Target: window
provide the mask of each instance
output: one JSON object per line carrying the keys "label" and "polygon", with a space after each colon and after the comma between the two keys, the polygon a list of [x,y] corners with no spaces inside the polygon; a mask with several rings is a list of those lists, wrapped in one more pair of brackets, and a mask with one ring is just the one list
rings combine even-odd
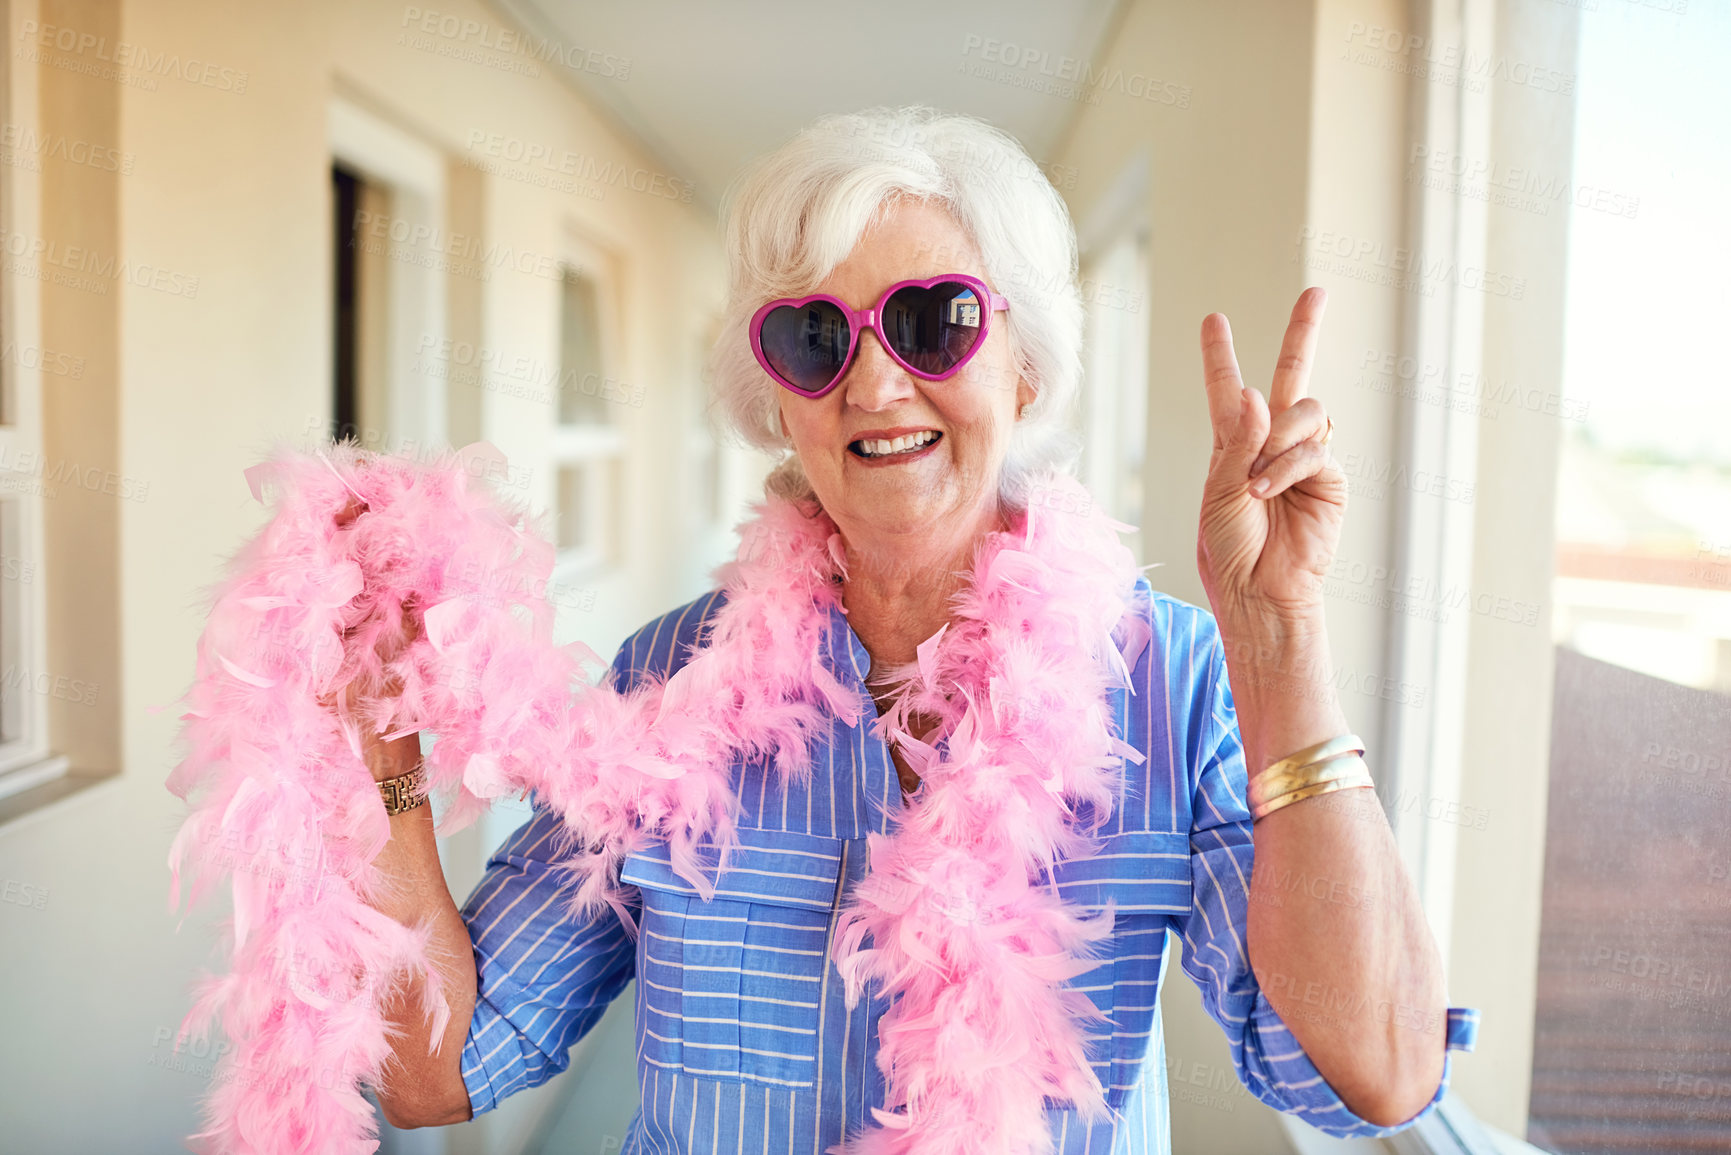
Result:
{"label": "window", "polygon": [[1080,477],[1110,516],[1137,528],[1143,521],[1149,380],[1149,313],[1147,303],[1150,281],[1148,204],[1150,197],[1151,156],[1144,148],[1133,153],[1078,227],[1080,288],[1086,315],[1084,351],[1085,379],[1080,409],[1083,443]]}
{"label": "window", "polygon": [[328,431],[379,452],[436,452],[444,443],[450,381],[430,371],[421,352],[440,349],[445,335],[447,278],[474,274],[466,262],[443,255],[446,163],[440,151],[381,117],[339,97],[329,108],[328,130],[332,157],[332,389]]}
{"label": "window", "polygon": [[1530,1139],[1556,1153],[1731,1150],[1731,759],[1731,416],[1721,352],[1731,234],[1722,203],[1731,163],[1719,147],[1731,87],[1721,63],[1731,48],[1731,13],[1705,5],[1671,12],[1607,5],[1582,17],[1568,284],[1552,631],[1557,647],[1532,1072]]}
{"label": "window", "polygon": [[[96,687],[48,666],[46,580],[44,569],[44,501],[54,486],[43,475],[60,473],[43,463],[43,389],[83,372],[82,357],[42,348],[40,283],[28,275],[15,275],[11,260],[0,273],[0,484],[0,799],[63,776],[69,760],[49,753],[49,710],[56,691],[62,700],[96,694]],[[0,226],[8,236],[40,234],[40,188],[35,165],[9,162],[0,166]],[[0,120],[34,137],[34,70],[26,54],[7,54],[0,61]],[[10,28],[10,6],[0,1],[0,14]]]}
{"label": "window", "polygon": [[560,580],[619,566],[624,556],[622,508],[626,499],[623,409],[634,401],[633,390],[612,371],[613,319],[606,264],[599,253],[573,241],[558,287],[559,367],[552,446],[556,545],[560,552]]}
{"label": "window", "polygon": [[1112,517],[1136,527],[1142,520],[1148,384],[1148,338],[1146,301],[1148,281],[1147,233],[1138,229],[1122,235],[1094,260],[1082,266],[1081,286],[1087,314],[1087,373],[1083,409],[1086,425],[1083,479]]}

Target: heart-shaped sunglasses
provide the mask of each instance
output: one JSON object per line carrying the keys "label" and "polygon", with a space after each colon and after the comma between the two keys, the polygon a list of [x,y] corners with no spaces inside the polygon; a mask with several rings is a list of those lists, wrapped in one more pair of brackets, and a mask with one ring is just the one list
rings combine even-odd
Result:
{"label": "heart-shaped sunglasses", "polygon": [[856,353],[863,330],[872,328],[889,357],[911,373],[925,380],[942,380],[958,372],[983,346],[992,313],[1009,309],[1009,301],[972,276],[953,274],[892,284],[874,307],[856,311],[835,297],[824,294],[770,301],[755,312],[748,327],[754,355],[768,374],[789,390],[809,399],[825,396],[840,382]]}

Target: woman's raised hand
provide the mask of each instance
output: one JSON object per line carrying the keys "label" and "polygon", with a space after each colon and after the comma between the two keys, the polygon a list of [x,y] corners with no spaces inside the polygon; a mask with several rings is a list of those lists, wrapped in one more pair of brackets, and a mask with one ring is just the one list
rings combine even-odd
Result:
{"label": "woman's raised hand", "polygon": [[1322,581],[1334,559],[1346,508],[1347,480],[1323,442],[1331,428],[1322,404],[1305,393],[1326,297],[1324,290],[1313,286],[1299,296],[1286,331],[1268,398],[1243,385],[1225,315],[1212,313],[1202,321],[1201,341],[1213,445],[1202,505],[1198,541],[1198,567],[1209,599],[1227,637],[1259,642],[1270,629],[1282,633],[1315,623],[1322,611]]}

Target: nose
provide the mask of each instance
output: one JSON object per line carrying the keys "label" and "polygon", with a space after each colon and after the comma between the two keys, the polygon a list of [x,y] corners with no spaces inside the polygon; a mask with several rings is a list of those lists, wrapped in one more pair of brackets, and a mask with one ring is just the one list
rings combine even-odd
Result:
{"label": "nose", "polygon": [[913,398],[916,394],[913,378],[885,351],[875,327],[861,333],[854,360],[849,367],[842,387],[847,404],[868,412],[880,411],[899,401]]}

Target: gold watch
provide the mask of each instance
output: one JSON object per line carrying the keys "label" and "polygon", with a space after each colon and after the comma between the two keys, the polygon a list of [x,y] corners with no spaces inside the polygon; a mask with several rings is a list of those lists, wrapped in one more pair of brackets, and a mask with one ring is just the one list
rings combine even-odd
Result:
{"label": "gold watch", "polygon": [[426,801],[427,796],[425,786],[426,777],[423,759],[410,771],[402,775],[378,782],[387,815],[394,816],[416,808]]}

